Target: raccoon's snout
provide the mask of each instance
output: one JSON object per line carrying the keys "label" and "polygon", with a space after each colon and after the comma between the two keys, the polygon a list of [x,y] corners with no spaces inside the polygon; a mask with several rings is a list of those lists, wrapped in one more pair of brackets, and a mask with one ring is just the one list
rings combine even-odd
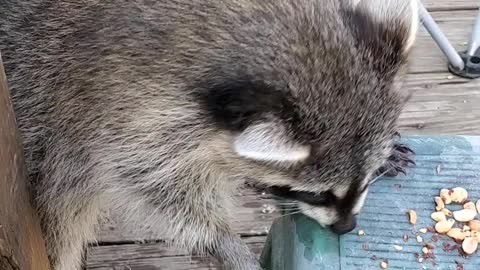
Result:
{"label": "raccoon's snout", "polygon": [[350,232],[356,228],[356,220],[355,216],[352,215],[348,217],[348,218],[340,220],[335,223],[331,226],[331,230],[335,233],[341,235]]}

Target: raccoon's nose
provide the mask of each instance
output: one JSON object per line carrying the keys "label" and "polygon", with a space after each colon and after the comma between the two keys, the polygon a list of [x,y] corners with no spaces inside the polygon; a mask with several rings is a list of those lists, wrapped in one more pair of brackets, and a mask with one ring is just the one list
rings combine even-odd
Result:
{"label": "raccoon's nose", "polygon": [[355,229],[356,225],[356,219],[354,215],[351,216],[332,225],[331,228],[333,232],[340,235],[345,234]]}

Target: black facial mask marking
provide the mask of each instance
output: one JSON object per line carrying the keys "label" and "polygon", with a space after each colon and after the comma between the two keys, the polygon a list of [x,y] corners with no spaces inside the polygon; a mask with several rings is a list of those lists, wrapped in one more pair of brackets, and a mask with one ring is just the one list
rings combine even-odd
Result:
{"label": "black facial mask marking", "polygon": [[269,192],[277,196],[285,198],[303,202],[311,205],[318,206],[329,206],[334,205],[337,201],[336,196],[330,191],[319,193],[308,192],[302,191],[296,191],[291,189],[291,187],[285,186],[273,186],[268,188]]}
{"label": "black facial mask marking", "polygon": [[[355,182],[350,185],[350,186],[344,198],[336,205],[337,211],[340,216],[349,215],[351,214],[352,210],[359,198],[362,193],[363,192],[359,191],[360,186],[359,182]],[[365,186],[368,187],[368,185]]]}
{"label": "black facial mask marking", "polygon": [[272,186],[267,188],[268,192],[280,197],[287,199],[295,200],[306,203],[313,206],[324,206],[322,207],[334,206],[337,208],[337,212],[341,215],[346,215],[350,214],[356,202],[369,185],[363,186],[363,190],[359,190],[359,183],[355,181],[350,187],[347,193],[343,199],[338,198],[332,191],[327,191],[319,193],[292,190],[292,188],[288,186]]}

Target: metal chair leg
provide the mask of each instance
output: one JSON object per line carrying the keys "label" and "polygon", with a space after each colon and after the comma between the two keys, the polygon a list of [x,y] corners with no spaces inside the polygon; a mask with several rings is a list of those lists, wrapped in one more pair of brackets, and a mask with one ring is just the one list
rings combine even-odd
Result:
{"label": "metal chair leg", "polygon": [[474,25],[472,34],[470,40],[467,52],[467,55],[472,56],[473,56],[477,53],[480,48],[480,11],[479,9],[479,13],[476,19],[475,25]]}
{"label": "metal chair leg", "polygon": [[480,14],[477,16],[467,51],[463,52],[457,52],[440,29],[422,3],[419,2],[419,10],[421,21],[436,43],[448,59],[450,72],[459,76],[472,79],[475,78],[480,78]]}
{"label": "metal chair leg", "polygon": [[464,62],[458,53],[440,29],[434,20],[429,13],[421,3],[419,3],[419,8],[420,18],[423,24],[426,29],[430,34],[436,43],[443,52],[447,58],[451,66],[458,70],[464,70]]}

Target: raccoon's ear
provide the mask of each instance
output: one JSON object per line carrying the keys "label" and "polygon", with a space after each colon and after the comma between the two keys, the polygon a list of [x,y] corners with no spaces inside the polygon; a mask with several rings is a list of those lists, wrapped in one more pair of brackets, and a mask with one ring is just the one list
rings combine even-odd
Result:
{"label": "raccoon's ear", "polygon": [[288,138],[288,135],[285,128],[280,123],[272,122],[265,122],[251,125],[248,127],[234,139],[234,149],[237,154],[243,157],[255,160],[270,162],[296,162],[304,160],[310,155],[310,147],[308,146],[297,143]]}
{"label": "raccoon's ear", "polygon": [[351,23],[356,30],[357,38],[364,42],[372,42],[368,45],[387,47],[385,46],[395,46],[404,53],[408,53],[414,44],[419,26],[420,21],[418,0],[352,0],[354,10]]}
{"label": "raccoon's ear", "polygon": [[213,121],[220,127],[236,134],[232,146],[235,152],[243,157],[255,160],[270,162],[294,162],[302,160],[308,157],[310,153],[310,147],[302,145],[291,139],[281,119],[285,121],[292,121],[297,118],[292,103],[293,98],[288,95],[287,91],[279,91],[272,86],[262,82],[248,78],[236,78],[214,83],[208,83],[199,89],[206,89],[198,96]]}

